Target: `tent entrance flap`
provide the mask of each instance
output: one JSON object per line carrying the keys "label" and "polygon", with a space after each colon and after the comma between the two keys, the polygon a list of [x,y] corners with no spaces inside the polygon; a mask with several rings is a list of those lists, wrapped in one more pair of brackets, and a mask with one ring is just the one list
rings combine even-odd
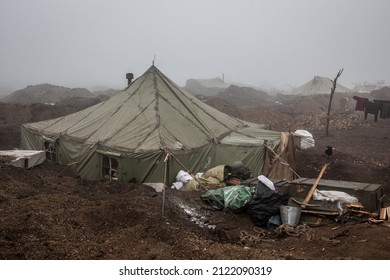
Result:
{"label": "tent entrance flap", "polygon": [[51,161],[56,162],[57,160],[57,154],[56,143],[55,141],[45,140],[44,142],[44,146],[46,154],[46,159],[50,160]]}

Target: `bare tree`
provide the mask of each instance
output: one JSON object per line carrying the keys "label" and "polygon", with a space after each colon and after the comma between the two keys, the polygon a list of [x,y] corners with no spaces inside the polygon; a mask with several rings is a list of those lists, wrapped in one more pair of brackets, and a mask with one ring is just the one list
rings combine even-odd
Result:
{"label": "bare tree", "polygon": [[327,115],[326,124],[326,136],[330,135],[329,134],[329,130],[330,114],[332,102],[333,96],[336,88],[337,82],[337,80],[341,75],[343,71],[343,67],[337,74],[334,80],[333,81],[333,85],[331,91],[329,103]]}

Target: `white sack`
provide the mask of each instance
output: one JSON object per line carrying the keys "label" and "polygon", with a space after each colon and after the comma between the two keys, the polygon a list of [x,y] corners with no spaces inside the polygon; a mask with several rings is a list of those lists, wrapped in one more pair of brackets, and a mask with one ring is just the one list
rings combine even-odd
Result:
{"label": "white sack", "polygon": [[263,175],[259,175],[261,176],[258,176],[258,180],[264,184],[266,186],[272,190],[276,190],[274,185],[273,182]]}
{"label": "white sack", "polygon": [[315,141],[312,134],[306,130],[296,130],[294,133],[294,135],[299,136],[301,140],[301,143],[300,148],[303,149],[307,149],[315,146]]}
{"label": "white sack", "polygon": [[176,181],[179,182],[185,183],[193,179],[193,178],[189,173],[182,170],[180,170],[176,177]]}
{"label": "white sack", "polygon": [[184,183],[182,182],[174,182],[171,187],[173,189],[175,189],[180,190],[184,185]]}

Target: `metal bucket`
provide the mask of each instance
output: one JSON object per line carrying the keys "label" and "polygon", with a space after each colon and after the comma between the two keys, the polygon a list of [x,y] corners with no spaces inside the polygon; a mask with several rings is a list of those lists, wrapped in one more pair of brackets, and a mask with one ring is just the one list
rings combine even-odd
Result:
{"label": "metal bucket", "polygon": [[287,224],[294,227],[298,225],[299,223],[300,218],[301,214],[301,208],[299,207],[285,205],[281,205],[279,208],[280,212],[280,216],[283,224]]}

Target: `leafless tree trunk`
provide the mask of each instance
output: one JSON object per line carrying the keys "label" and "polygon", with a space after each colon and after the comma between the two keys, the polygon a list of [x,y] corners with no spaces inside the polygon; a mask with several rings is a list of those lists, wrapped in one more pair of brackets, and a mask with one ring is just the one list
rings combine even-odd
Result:
{"label": "leafless tree trunk", "polygon": [[343,71],[343,67],[337,74],[334,80],[333,81],[333,85],[331,91],[329,103],[327,115],[326,124],[326,136],[330,135],[329,134],[329,130],[330,114],[332,102],[333,96],[336,88],[337,82],[337,80],[341,75]]}

